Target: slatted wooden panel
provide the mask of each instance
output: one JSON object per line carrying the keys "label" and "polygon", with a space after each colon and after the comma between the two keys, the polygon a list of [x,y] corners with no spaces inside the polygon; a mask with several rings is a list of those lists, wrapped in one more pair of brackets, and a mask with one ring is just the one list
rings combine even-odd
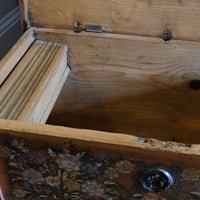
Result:
{"label": "slatted wooden panel", "polygon": [[[160,37],[161,33],[166,29],[170,29],[172,31],[174,38],[190,40],[200,40],[199,30],[200,31],[200,0],[124,0],[44,0],[28,0],[29,6],[29,10],[31,26],[56,28],[73,29],[75,21],[79,21],[84,25],[88,24],[101,25],[103,26],[104,31],[109,32],[156,37]],[[22,0],[26,2],[27,0]]]}
{"label": "slatted wooden panel", "polygon": [[72,32],[67,31],[43,30],[39,29],[36,33],[36,37],[43,39],[53,40],[67,43],[70,47],[68,57],[72,70],[67,80],[49,119],[48,123],[57,124],[66,126],[132,134],[138,136],[156,138],[163,140],[172,140],[187,143],[200,143],[200,131],[199,126],[200,112],[200,91],[191,89],[189,86],[191,80],[200,79],[200,42],[171,41],[165,45],[160,39],[118,35],[83,33],[78,35]]}
{"label": "slatted wooden panel", "polygon": [[69,68],[67,66],[67,46],[59,43],[48,42],[36,40],[20,61],[16,66],[10,75],[5,81],[0,89],[0,118],[7,119],[11,119],[27,121],[37,123],[45,123],[46,120],[56,100],[69,72]]}

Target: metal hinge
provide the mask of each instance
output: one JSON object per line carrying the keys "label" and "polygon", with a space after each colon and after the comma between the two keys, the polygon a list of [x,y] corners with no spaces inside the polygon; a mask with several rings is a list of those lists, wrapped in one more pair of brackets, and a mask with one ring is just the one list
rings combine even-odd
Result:
{"label": "metal hinge", "polygon": [[102,27],[103,26],[97,25],[86,25],[86,32],[90,32],[101,33],[103,32]]}
{"label": "metal hinge", "polygon": [[82,31],[91,32],[98,33],[102,33],[103,31],[103,29],[101,25],[89,25],[87,24],[85,28],[83,26],[80,22],[76,21],[74,27],[74,32],[78,33]]}

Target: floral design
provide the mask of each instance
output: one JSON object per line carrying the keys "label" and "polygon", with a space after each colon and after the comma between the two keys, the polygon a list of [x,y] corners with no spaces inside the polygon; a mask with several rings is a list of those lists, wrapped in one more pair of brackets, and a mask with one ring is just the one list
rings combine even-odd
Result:
{"label": "floral design", "polygon": [[21,187],[23,189],[27,191],[32,191],[32,184],[31,184],[27,181],[20,181],[19,184]]}
{"label": "floral design", "polygon": [[27,169],[23,172],[22,173],[23,179],[26,180],[32,184],[41,184],[44,180],[44,178],[40,172],[35,170],[36,169],[29,168],[31,169]]}
{"label": "floral design", "polygon": [[103,189],[101,184],[99,184],[96,180],[92,180],[90,181],[86,181],[82,186],[82,192],[85,193],[89,194],[91,196],[98,196],[100,197],[104,195],[104,189]]}
{"label": "floral design", "polygon": [[56,163],[58,164],[61,169],[63,169],[68,172],[74,171],[78,171],[80,168],[81,163],[80,162],[75,156],[68,154],[59,154],[57,160],[56,158]]}
{"label": "floral design", "polygon": [[42,165],[42,163],[46,161],[46,159],[42,153],[38,152],[29,152],[27,155],[29,160],[38,165]]}
{"label": "floral design", "polygon": [[116,167],[116,171],[120,173],[128,174],[134,171],[135,169],[134,163],[133,165],[131,162],[130,162],[126,160],[122,160],[118,162],[117,162],[115,166]]}
{"label": "floral design", "polygon": [[24,141],[16,139],[17,138],[14,138],[11,143],[10,143],[12,147],[14,147],[23,151],[26,149],[24,146],[25,145]]}
{"label": "floral design", "polygon": [[94,178],[99,176],[101,173],[101,172],[97,166],[90,163],[85,163],[85,164],[81,166],[81,170],[84,174]]}
{"label": "floral design", "polygon": [[10,164],[10,165],[23,166],[26,162],[27,164],[27,160],[25,156],[25,155],[18,153],[16,154],[11,156],[12,163],[11,161]]}
{"label": "floral design", "polygon": [[101,155],[95,155],[94,158],[96,162],[96,163],[101,164],[107,163],[109,160],[108,156],[104,154],[99,154]]}
{"label": "floral design", "polygon": [[16,197],[26,197],[24,196],[28,193],[26,191],[19,189],[15,189],[14,188],[13,193]]}
{"label": "floral design", "polygon": [[111,167],[110,167],[106,168],[106,170],[104,172],[104,177],[108,179],[112,179],[110,180],[115,179],[119,177],[119,174],[118,174],[116,169]]}
{"label": "floral design", "polygon": [[193,168],[189,168],[191,169],[184,169],[182,175],[182,181],[200,181],[200,170],[197,170]]}
{"label": "floral design", "polygon": [[47,184],[54,187],[54,186],[58,186],[61,182],[61,177],[57,176],[53,177],[54,176],[49,176],[45,178]]}
{"label": "floral design", "polygon": [[34,190],[35,188],[38,192],[39,191],[40,194],[45,194],[43,195],[51,196],[53,193],[53,188],[49,186],[45,185],[43,185],[36,188],[35,186]]}
{"label": "floral design", "polygon": [[81,185],[76,181],[72,179],[65,179],[67,180],[63,181],[64,185],[66,188],[68,192],[75,192],[76,190],[76,192],[81,190]]}
{"label": "floral design", "polygon": [[[141,162],[138,164],[134,158],[128,159],[122,159],[123,157],[112,156],[111,152],[107,155],[104,153],[95,154],[83,151],[78,152],[73,144],[73,151],[67,148],[68,145],[58,147],[50,146],[40,149],[42,150],[28,148],[25,141],[19,139],[15,139],[6,145],[0,145],[0,157],[6,161],[8,165],[8,172],[12,188],[12,194],[16,200],[26,199],[31,200],[56,200],[60,199],[73,200],[117,200],[121,199],[128,200],[165,200],[165,191],[157,193],[153,193],[143,190],[139,184],[134,182],[139,178],[136,175],[141,166]],[[200,169],[190,168],[188,169],[180,169],[181,178],[179,175],[176,181],[177,186],[171,189],[169,199],[188,200],[198,199],[200,196]]]}
{"label": "floral design", "polygon": [[10,150],[7,146],[1,145],[0,146],[0,157],[7,158],[9,158],[11,154]]}

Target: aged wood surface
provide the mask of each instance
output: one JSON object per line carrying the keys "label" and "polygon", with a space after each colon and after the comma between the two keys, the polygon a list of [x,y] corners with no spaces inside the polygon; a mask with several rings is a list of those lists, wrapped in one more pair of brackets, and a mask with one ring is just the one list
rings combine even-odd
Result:
{"label": "aged wood surface", "polygon": [[200,109],[199,101],[200,95],[199,90],[194,90],[189,87],[190,80],[200,79],[200,59],[199,55],[200,51],[200,44],[197,42],[190,42],[173,40],[165,44],[160,39],[110,34],[92,34],[84,33],[78,34],[68,31],[63,31],[36,29],[36,38],[65,42],[69,45],[68,61],[72,69],[59,98],[49,118],[48,123],[80,128],[94,129],[99,130],[132,134],[138,136],[156,138],[167,141],[176,141],[186,143],[200,143],[200,131],[199,127]]}
{"label": "aged wood surface", "polygon": [[[69,69],[67,66],[67,46],[58,43],[46,42],[37,40],[34,43],[25,55],[20,61],[0,89],[0,117],[6,119],[13,119],[32,122],[35,123],[40,123],[41,120],[45,122],[52,108],[52,105],[50,108],[48,103],[55,102],[64,83],[63,75],[65,74],[64,78],[69,73]],[[45,116],[45,119],[41,117],[41,116]]]}
{"label": "aged wood surface", "polygon": [[[57,196],[65,194],[65,199],[69,199],[74,195],[82,195],[87,191],[77,189],[77,184],[80,188],[84,188],[85,183],[97,181],[102,186],[106,196],[117,200],[137,194],[145,195],[145,199],[160,197],[168,197],[172,200],[178,199],[185,200],[194,195],[198,197],[198,191],[200,167],[200,150],[199,145],[194,145],[188,146],[181,144],[170,142],[163,142],[156,140],[147,140],[124,134],[118,134],[61,127],[37,124],[31,124],[18,121],[4,120],[0,119],[0,151],[1,165],[0,182],[3,195],[6,199],[11,200],[16,199],[22,195],[26,197],[36,198],[48,196],[49,192],[54,195],[54,199],[61,199]],[[139,177],[143,171],[158,168],[164,169],[171,173],[174,179],[174,183],[171,188],[166,191],[154,194],[142,189],[139,182]],[[55,189],[55,181],[62,182],[63,190]],[[92,194],[94,199],[98,199],[99,193],[95,190]],[[114,177],[112,171],[105,172],[107,168],[112,169],[118,174]],[[124,191],[119,193],[113,193],[113,189],[117,186],[117,191]],[[104,192],[99,196],[104,197]],[[91,189],[89,189],[89,197],[91,193]],[[94,162],[97,158],[97,163]],[[55,178],[60,176],[60,179]],[[52,179],[53,177],[57,180]]]}
{"label": "aged wood surface", "polygon": [[[27,139],[21,138],[13,137],[8,134],[0,135],[1,140],[0,149],[0,157],[1,161],[4,165],[1,164],[0,169],[5,174],[0,174],[0,183],[4,199],[11,200],[34,199],[45,199],[57,200],[66,199],[64,200],[78,199],[87,200],[92,198],[93,200],[106,199],[114,200],[129,199],[145,200],[156,199],[185,200],[194,200],[199,198],[199,189],[200,159],[190,158],[190,162],[185,162],[188,156],[178,157],[176,161],[173,154],[167,156],[169,161],[162,162],[163,156],[151,155],[151,152],[143,152],[139,150],[135,151],[130,151],[120,148],[113,149],[109,147],[92,146],[92,141],[85,146],[79,144],[79,142],[69,140],[65,138],[60,142],[56,144],[47,140],[41,140],[40,136],[36,140],[31,137]],[[164,170],[171,174],[173,181],[170,187],[157,193],[150,192],[141,186],[140,179],[143,175],[144,171],[153,170],[158,168]]]}
{"label": "aged wood surface", "polygon": [[[198,162],[200,153],[200,145],[195,144],[189,145],[185,145],[180,143],[172,142],[165,142],[154,139],[144,139],[129,135],[125,134],[111,133],[92,130],[78,129],[71,128],[59,126],[46,125],[42,124],[35,124],[14,120],[8,120],[0,119],[0,134],[2,135],[7,134],[13,137],[29,139],[31,138],[35,140],[40,139],[46,141],[53,142],[55,145],[61,142],[65,143],[64,138],[68,140],[74,141],[79,144],[79,148],[88,148],[98,146],[102,148],[119,149],[128,151],[145,152],[144,156],[147,153],[158,155],[159,159],[161,157],[160,155],[172,156],[172,158],[177,157],[184,160],[185,159],[193,160],[193,156]],[[163,160],[163,162],[168,162],[168,160]],[[195,160],[194,158],[194,164]]]}
{"label": "aged wood surface", "polygon": [[18,41],[8,53],[3,59],[0,63],[0,85],[4,82],[7,77],[14,68],[19,61],[31,45],[34,42],[35,38],[33,37],[33,33],[32,29],[29,29],[26,33],[22,35],[22,36]]}
{"label": "aged wood surface", "polygon": [[20,8],[21,19],[21,23],[23,30],[27,30],[29,27],[30,26],[28,16],[28,0],[18,0]]}
{"label": "aged wood surface", "polygon": [[160,37],[163,31],[167,29],[171,30],[174,38],[188,40],[200,40],[199,30],[200,31],[200,0],[158,0],[92,0],[39,0],[28,0],[31,26],[37,27],[73,29],[75,21],[80,21],[84,26],[87,24],[102,25],[105,32],[120,33],[134,35],[139,35],[155,37]]}

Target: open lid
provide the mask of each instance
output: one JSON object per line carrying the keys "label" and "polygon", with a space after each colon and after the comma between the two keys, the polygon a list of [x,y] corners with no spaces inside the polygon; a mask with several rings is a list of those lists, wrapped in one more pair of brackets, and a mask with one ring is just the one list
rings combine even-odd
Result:
{"label": "open lid", "polygon": [[20,0],[22,4],[23,15],[24,21],[24,25],[29,24],[34,27],[62,29],[74,29],[74,23],[78,21],[85,27],[86,24],[97,25],[102,25],[104,33],[105,32],[155,37],[160,37],[165,30],[169,30],[172,32],[173,38],[179,39],[200,41],[200,0]]}

